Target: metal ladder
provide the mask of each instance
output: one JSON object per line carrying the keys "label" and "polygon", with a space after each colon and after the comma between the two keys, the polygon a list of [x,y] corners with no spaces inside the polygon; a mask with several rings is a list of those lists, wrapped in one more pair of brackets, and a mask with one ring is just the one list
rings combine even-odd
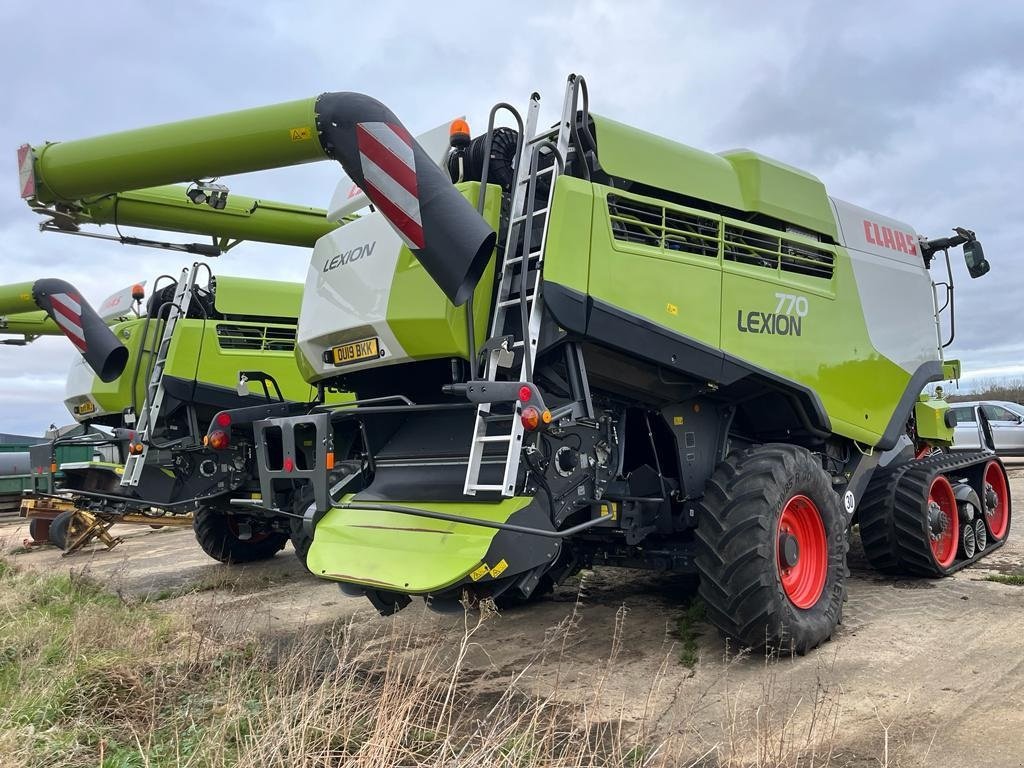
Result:
{"label": "metal ladder", "polygon": [[[517,162],[502,267],[490,337],[485,347],[488,353],[484,381],[498,381],[504,369],[509,373],[500,380],[514,380],[510,374],[517,353],[521,353],[518,380],[524,382],[532,381],[542,313],[542,301],[539,290],[556,178],[563,172],[575,117],[576,79],[571,77],[566,92],[560,121],[556,127],[538,134],[536,130],[541,96],[532,94],[527,113],[522,150]],[[477,492],[499,492],[506,497],[513,496],[520,463],[524,427],[519,416],[520,404],[509,413],[494,413],[491,403],[481,403],[477,409],[464,488],[464,495],[474,496]],[[480,483],[480,477],[486,448],[493,443],[506,447],[503,476],[500,484]],[[537,180],[549,177],[547,199],[542,208],[536,208]],[[555,155],[550,165],[538,171],[541,150],[546,148]],[[534,247],[534,227],[537,223],[541,227],[539,243]],[[500,431],[491,431],[490,425],[500,425]],[[516,251],[520,238],[523,246]]]}
{"label": "metal ladder", "polygon": [[196,264],[192,269],[187,268],[183,269],[175,290],[174,297],[168,309],[168,314],[147,388],[146,398],[136,424],[134,444],[141,445],[141,451],[137,453],[130,453],[125,463],[124,472],[121,479],[121,486],[137,486],[142,474],[149,448],[149,438],[151,430],[157,422],[165,393],[163,381],[169,349],[178,319],[186,317],[193,294],[198,271]]}

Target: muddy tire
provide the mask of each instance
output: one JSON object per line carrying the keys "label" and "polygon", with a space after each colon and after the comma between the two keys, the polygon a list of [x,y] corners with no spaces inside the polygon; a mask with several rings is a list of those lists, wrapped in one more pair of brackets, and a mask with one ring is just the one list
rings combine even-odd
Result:
{"label": "muddy tire", "polygon": [[290,532],[289,537],[294,549],[295,555],[305,569],[309,571],[307,563],[307,558],[309,549],[313,541],[313,536],[305,531],[304,521],[294,518],[290,518]]}
{"label": "muddy tire", "polygon": [[70,511],[60,512],[51,522],[49,530],[49,541],[64,551],[67,545],[69,532],[74,512]]}
{"label": "muddy tire", "polygon": [[768,444],[730,455],[716,469],[707,485],[697,530],[698,548],[696,563],[700,577],[699,593],[707,607],[707,618],[728,637],[749,648],[768,648],[803,654],[830,639],[840,621],[846,592],[848,542],[845,517],[840,500],[819,461],[804,448],[783,444]]}
{"label": "muddy tire", "polygon": [[232,516],[216,509],[204,508],[194,513],[193,526],[196,538],[202,549],[213,559],[226,563],[239,563],[252,562],[271,558],[284,547],[288,540],[288,534],[275,531],[254,534],[248,539],[240,539],[240,529]]}

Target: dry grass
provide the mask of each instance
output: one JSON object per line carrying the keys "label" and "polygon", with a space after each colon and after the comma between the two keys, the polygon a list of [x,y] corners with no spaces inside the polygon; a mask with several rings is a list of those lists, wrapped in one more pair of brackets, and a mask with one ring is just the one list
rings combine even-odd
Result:
{"label": "dry grass", "polygon": [[[818,689],[801,695],[778,683],[776,663],[767,663],[754,707],[749,692],[727,691],[724,698],[707,694],[722,687],[721,678],[683,692],[678,647],[670,642],[659,668],[635,702],[610,702],[618,659],[629,652],[621,640],[628,612],[620,610],[606,660],[582,677],[573,663],[573,647],[585,638],[579,609],[550,631],[542,646],[514,673],[497,671],[482,675],[466,659],[482,651],[475,637],[493,615],[491,607],[467,614],[461,637],[452,642],[450,633],[400,622],[376,622],[371,630],[352,624],[314,630],[269,647],[215,641],[182,615],[113,596],[82,576],[39,576],[15,571],[0,559],[0,764],[14,768],[33,766],[256,768],[363,766],[614,766],[623,768],[693,766],[824,766],[833,764],[840,715],[839,696],[826,665],[820,668]],[[656,715],[651,703],[673,685],[676,689],[671,723]],[[738,656],[731,664],[756,663]]]}

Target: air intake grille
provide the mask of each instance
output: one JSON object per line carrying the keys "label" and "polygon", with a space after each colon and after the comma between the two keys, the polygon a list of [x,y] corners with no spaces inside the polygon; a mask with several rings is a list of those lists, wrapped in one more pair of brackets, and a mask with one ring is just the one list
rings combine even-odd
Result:
{"label": "air intake grille", "polygon": [[295,329],[291,327],[250,325],[219,323],[216,328],[218,343],[222,350],[272,351],[290,352],[294,350],[295,342]]}
{"label": "air intake grille", "polygon": [[610,194],[607,199],[608,208],[614,238],[619,241],[644,245],[669,251],[683,252],[695,255],[717,258],[719,243],[719,222],[713,219],[666,207],[645,203]]}
{"label": "air intake grille", "polygon": [[726,224],[725,229],[723,254],[726,260],[815,277],[831,279],[834,271],[834,254],[830,251],[780,236],[747,229],[733,224]]}

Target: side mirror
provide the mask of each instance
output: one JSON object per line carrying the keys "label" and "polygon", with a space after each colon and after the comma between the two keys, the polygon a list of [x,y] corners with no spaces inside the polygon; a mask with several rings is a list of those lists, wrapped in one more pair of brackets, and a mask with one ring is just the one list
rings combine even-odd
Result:
{"label": "side mirror", "polygon": [[990,271],[990,265],[985,258],[982,246],[979,241],[975,240],[964,244],[963,250],[965,262],[971,277],[976,278],[980,277],[986,274]]}

